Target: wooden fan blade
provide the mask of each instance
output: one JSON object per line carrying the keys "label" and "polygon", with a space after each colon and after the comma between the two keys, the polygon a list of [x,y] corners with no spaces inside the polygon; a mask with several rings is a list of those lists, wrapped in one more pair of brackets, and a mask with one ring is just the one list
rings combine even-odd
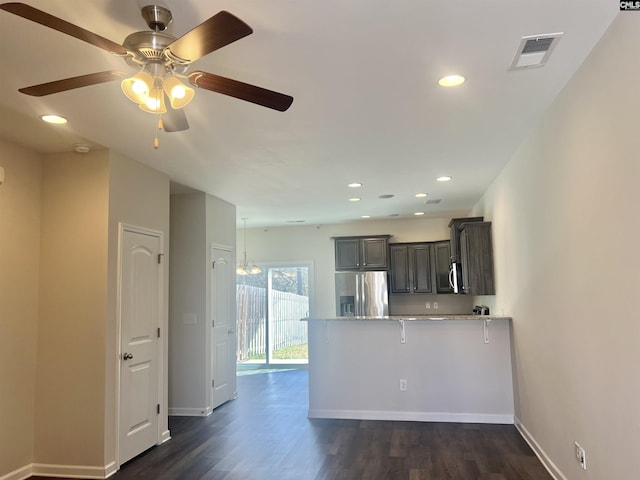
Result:
{"label": "wooden fan blade", "polygon": [[179,63],[190,63],[222,47],[238,40],[254,32],[247,24],[238,18],[226,11],[221,11],[170,44],[165,51],[169,57],[175,60]]}
{"label": "wooden fan blade", "polygon": [[165,132],[174,132],[183,131],[189,129],[189,125],[185,114],[182,108],[176,110],[167,105],[167,112],[162,115],[162,121],[163,127],[162,127]]}
{"label": "wooden fan blade", "polygon": [[60,80],[18,89],[20,93],[38,97],[83,87],[121,79],[127,76],[125,73],[116,71],[105,71]]}
{"label": "wooden fan blade", "polygon": [[289,108],[293,101],[293,97],[280,93],[210,73],[199,71],[191,73],[188,77],[191,84],[197,87],[223,94],[279,111],[285,111]]}
{"label": "wooden fan blade", "polygon": [[7,11],[21,17],[74,37],[112,53],[122,56],[126,56],[128,52],[124,47],[114,42],[59,18],[25,4],[24,3],[5,3],[0,5],[0,9]]}

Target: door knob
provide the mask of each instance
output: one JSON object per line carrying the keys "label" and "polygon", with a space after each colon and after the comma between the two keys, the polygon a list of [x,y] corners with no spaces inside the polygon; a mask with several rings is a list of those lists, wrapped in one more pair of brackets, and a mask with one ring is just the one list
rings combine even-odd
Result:
{"label": "door knob", "polygon": [[129,353],[124,353],[123,356],[123,360],[125,360],[125,361],[133,358],[133,355]]}
{"label": "door knob", "polygon": [[236,333],[234,331],[229,329],[227,332],[228,336],[229,335]]}

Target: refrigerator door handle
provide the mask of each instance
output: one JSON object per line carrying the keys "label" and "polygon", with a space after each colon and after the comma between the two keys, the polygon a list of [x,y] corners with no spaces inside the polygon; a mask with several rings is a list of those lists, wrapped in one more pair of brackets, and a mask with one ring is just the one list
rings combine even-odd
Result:
{"label": "refrigerator door handle", "polygon": [[364,284],[364,274],[358,272],[357,277],[357,287],[359,291],[359,301],[358,303],[359,311],[358,315],[361,316],[365,315],[365,304],[366,302]]}
{"label": "refrigerator door handle", "polygon": [[356,273],[355,276],[355,313],[354,311],[355,316],[360,316],[361,314],[361,306],[360,285],[360,275]]}

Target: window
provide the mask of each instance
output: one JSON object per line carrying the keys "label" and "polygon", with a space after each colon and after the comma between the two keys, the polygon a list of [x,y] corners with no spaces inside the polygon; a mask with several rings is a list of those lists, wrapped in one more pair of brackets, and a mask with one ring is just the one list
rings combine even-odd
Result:
{"label": "window", "polygon": [[262,272],[256,275],[237,275],[237,333],[238,337],[237,362],[245,364],[295,364],[308,362],[307,327],[306,323],[299,320],[308,316],[310,312],[312,267],[310,263],[260,265]]}

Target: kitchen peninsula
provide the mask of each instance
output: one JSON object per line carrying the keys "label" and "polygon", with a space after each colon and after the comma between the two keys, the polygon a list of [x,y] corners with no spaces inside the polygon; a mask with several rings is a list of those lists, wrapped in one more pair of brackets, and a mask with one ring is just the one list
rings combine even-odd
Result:
{"label": "kitchen peninsula", "polygon": [[482,315],[441,315],[434,316],[349,317],[307,318],[309,342],[309,418],[328,418],[415,421],[430,421],[510,424],[514,422],[514,411],[511,342],[511,319],[507,317]]}

